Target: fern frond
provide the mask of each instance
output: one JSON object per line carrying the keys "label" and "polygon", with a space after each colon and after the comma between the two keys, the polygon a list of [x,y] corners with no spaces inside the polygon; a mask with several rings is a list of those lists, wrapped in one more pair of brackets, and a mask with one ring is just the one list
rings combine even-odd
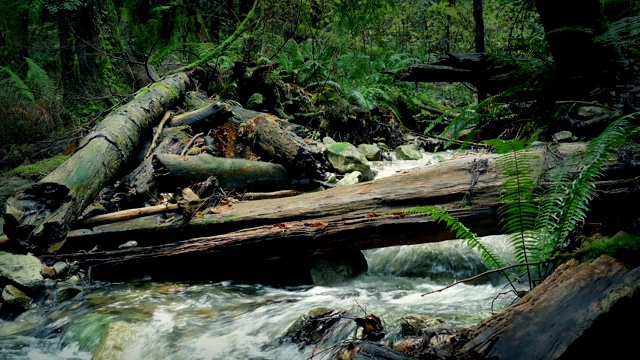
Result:
{"label": "fern frond", "polygon": [[[463,240],[471,249],[477,249],[486,265],[493,269],[505,267],[507,263],[499,253],[489,245],[482,242],[480,238],[460,221],[449,214],[449,212],[445,209],[433,206],[406,209],[398,212],[406,214],[420,214],[429,216],[439,223],[444,222],[450,230],[454,233],[456,238]],[[397,214],[398,210],[385,213],[386,215]]]}
{"label": "fern frond", "polygon": [[[614,151],[625,139],[627,134],[626,130],[629,125],[628,119],[638,114],[636,113],[619,118],[608,126],[599,137],[592,140],[583,156],[581,163],[585,166],[574,179],[564,175],[562,178],[563,182],[554,189],[555,193],[550,193],[545,203],[546,211],[556,210],[544,218],[544,225],[550,226],[549,236],[546,240],[544,256],[550,257],[554,249],[561,245],[575,228],[584,220],[589,209],[589,202],[595,197],[595,187],[594,180],[601,176],[606,162]],[[556,220],[555,225],[550,220]]]}
{"label": "fern frond", "polygon": [[9,82],[8,86],[11,87],[10,93],[15,95],[17,98],[33,102],[35,98],[33,94],[29,88],[21,78],[16,74],[8,68],[0,66],[0,70],[6,72],[9,76],[8,82]]}
{"label": "fern frond", "polygon": [[28,65],[28,69],[26,82],[32,92],[37,94],[39,98],[47,100],[54,100],[56,97],[57,88],[55,84],[45,71],[32,60],[29,58],[24,58]]}

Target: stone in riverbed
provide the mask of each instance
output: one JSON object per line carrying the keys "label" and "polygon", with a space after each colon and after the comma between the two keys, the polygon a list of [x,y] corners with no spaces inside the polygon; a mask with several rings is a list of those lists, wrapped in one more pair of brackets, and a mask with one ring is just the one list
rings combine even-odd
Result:
{"label": "stone in riverbed", "polygon": [[3,290],[1,295],[2,299],[5,303],[10,304],[16,306],[25,310],[29,309],[32,299],[21,290],[12,285],[6,285]]}
{"label": "stone in riverbed", "polygon": [[358,171],[362,173],[362,181],[368,181],[373,179],[375,175],[364,155],[362,155],[354,145],[344,142],[338,142],[327,147],[326,155],[332,166],[340,173],[345,174],[355,171]]}
{"label": "stone in riverbed", "polygon": [[35,291],[42,287],[44,280],[43,276],[41,275],[42,265],[38,258],[31,255],[26,255],[6,253],[0,253],[0,278],[10,283],[12,283],[28,291]]}
{"label": "stone in riverbed", "polygon": [[422,159],[422,153],[419,152],[415,144],[404,145],[398,146],[395,150],[395,155],[398,160],[418,160]]}
{"label": "stone in riverbed", "polygon": [[381,157],[381,150],[377,145],[369,144],[360,144],[357,148],[365,157],[367,160],[372,161],[379,161]]}

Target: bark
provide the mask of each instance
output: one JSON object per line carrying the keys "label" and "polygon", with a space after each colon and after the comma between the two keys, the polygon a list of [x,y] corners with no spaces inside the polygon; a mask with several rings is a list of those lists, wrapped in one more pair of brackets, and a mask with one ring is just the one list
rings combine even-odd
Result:
{"label": "bark", "polygon": [[[48,263],[61,260],[80,261],[82,267],[91,267],[95,278],[123,279],[151,274],[159,276],[178,276],[179,268],[183,263],[188,274],[181,274],[187,279],[195,267],[202,266],[210,280],[228,278],[250,265],[295,259],[389,246],[440,241],[455,238],[445,226],[425,216],[382,215],[387,211],[430,205],[441,205],[480,236],[501,233],[496,210],[500,204],[501,180],[492,172],[494,154],[470,154],[433,167],[356,185],[309,193],[286,199],[267,199],[222,206],[213,214],[194,216],[182,211],[138,218],[112,224],[87,227],[70,232],[65,249],[69,251],[89,250],[97,245],[103,252],[46,255],[41,258]],[[599,208],[607,209],[597,221],[604,223],[618,221],[626,216],[635,220],[638,215],[614,205],[622,201],[637,201],[640,195],[636,188],[638,180],[622,181],[615,183],[607,182],[598,192]],[[585,149],[584,144],[566,144],[554,151],[554,156],[545,157],[547,167],[553,167],[557,158],[579,153]],[[139,243],[139,248],[112,251],[121,243],[133,239]],[[168,261],[175,274],[166,274]],[[632,179],[638,176],[638,169],[627,175]]]}
{"label": "bark", "polygon": [[[155,185],[153,177],[152,157],[147,157],[136,168],[122,179],[119,184],[114,190],[115,193],[110,201],[117,203],[120,209],[142,206],[149,198],[149,195],[155,193]],[[175,131],[175,129],[168,129],[163,132],[163,138],[153,152],[153,154],[172,154],[177,155],[181,153],[185,147],[187,135],[180,131]]]}
{"label": "bark", "polygon": [[40,252],[47,250],[52,251],[62,245],[68,232],[70,224],[76,220],[84,209],[125,163],[138,143],[141,134],[163,115],[172,104],[183,95],[189,85],[189,80],[186,74],[176,74],[157,86],[151,86],[150,90],[107,116],[92,132],[83,139],[78,149],[67,161],[36,184],[10,197],[7,201],[4,230],[5,234],[29,251]]}
{"label": "bark", "polygon": [[571,94],[563,94],[568,97],[573,93],[586,94],[596,86],[605,85],[613,81],[620,70],[620,55],[614,44],[605,44],[596,42],[594,38],[601,35],[609,28],[604,13],[602,2],[598,0],[566,0],[560,1],[536,0],[536,5],[549,47],[553,56],[559,83],[558,94],[571,90]]}
{"label": "bark", "polygon": [[291,173],[295,173],[297,178],[302,178],[323,181],[325,180],[325,173],[323,164],[324,156],[322,152],[317,148],[313,148],[302,139],[294,133],[282,127],[275,116],[265,114],[261,114],[245,122],[240,126],[238,133],[238,137],[246,143],[251,145],[253,151],[260,156],[282,163]]}
{"label": "bark", "polygon": [[173,127],[186,125],[191,127],[194,133],[203,132],[207,132],[212,128],[220,125],[229,118],[233,116],[232,110],[229,105],[222,103],[214,103],[194,111],[176,116],[170,120],[169,125]]}
{"label": "bark", "polygon": [[628,325],[640,320],[640,312],[636,305],[640,299],[640,267],[629,270],[625,264],[607,256],[602,256],[593,262],[579,265],[575,259],[562,265],[540,285],[532,290],[515,304],[499,314],[485,321],[475,329],[471,341],[462,348],[471,358],[494,359],[570,359],[593,358],[626,358],[637,334],[629,330]]}
{"label": "bark", "polygon": [[181,156],[165,154],[155,154],[152,161],[154,172],[153,176],[158,190],[162,192],[174,192],[179,188],[184,188],[196,183],[206,181],[211,175],[216,178],[220,187],[227,189],[277,190],[288,187],[290,183],[285,169],[280,165],[271,163],[241,159],[231,159],[215,157],[204,153],[194,156]]}

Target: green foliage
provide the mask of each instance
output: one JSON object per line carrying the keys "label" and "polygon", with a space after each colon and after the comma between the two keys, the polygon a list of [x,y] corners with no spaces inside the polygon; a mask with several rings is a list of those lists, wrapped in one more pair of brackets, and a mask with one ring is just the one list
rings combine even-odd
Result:
{"label": "green foliage", "polygon": [[25,83],[19,76],[9,69],[5,67],[0,67],[0,70],[4,71],[10,78],[3,80],[3,87],[7,89],[18,99],[29,101],[35,101],[35,97],[29,88]]}
{"label": "green foliage", "polygon": [[[582,158],[577,160],[581,170],[574,176],[568,173],[569,164],[565,163],[551,178],[551,187],[541,186],[543,172],[532,164],[540,163],[529,148],[527,139],[515,139],[507,141],[495,140],[488,142],[500,156],[496,161],[496,166],[503,181],[503,190],[500,197],[501,205],[498,212],[504,232],[509,235],[516,263],[510,264],[488,245],[483,243],[474,233],[443,209],[435,207],[416,208],[400,211],[406,214],[422,214],[430,216],[438,222],[445,222],[457,238],[464,239],[469,247],[479,250],[487,266],[494,268],[501,268],[519,264],[525,267],[530,289],[535,285],[535,278],[545,277],[544,266],[537,266],[538,273],[533,275],[531,265],[551,262],[555,252],[562,247],[586,216],[589,203],[595,195],[595,180],[602,175],[606,162],[617,147],[622,144],[632,129],[629,123],[629,118],[640,115],[636,113],[616,119],[597,139],[592,140]],[[393,211],[386,214],[398,213]]]}
{"label": "green foliage", "polygon": [[247,108],[252,109],[256,107],[257,106],[262,104],[264,100],[264,96],[262,94],[258,93],[253,93],[247,102]]}

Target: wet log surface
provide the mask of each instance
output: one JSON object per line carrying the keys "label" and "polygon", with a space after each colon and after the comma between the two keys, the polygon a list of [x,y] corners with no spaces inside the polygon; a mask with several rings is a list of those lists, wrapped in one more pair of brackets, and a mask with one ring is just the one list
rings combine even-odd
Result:
{"label": "wet log surface", "polygon": [[77,150],[67,161],[36,184],[14,195],[7,200],[4,231],[10,238],[20,244],[24,249],[35,252],[52,251],[62,245],[69,229],[70,225],[93,200],[96,195],[128,160],[140,140],[140,136],[157,121],[183,95],[191,84],[187,74],[181,73],[168,78],[161,83],[151,85],[148,91],[114,111],[98,124],[94,130],[82,140]]}
{"label": "wet log surface", "polygon": [[211,176],[215,177],[220,187],[227,189],[248,189],[260,191],[284,189],[291,185],[284,166],[267,162],[222,158],[203,153],[195,156],[184,156],[165,154],[157,154],[153,156],[152,163],[154,169],[153,176],[156,186],[160,192],[175,192],[179,188],[185,188],[195,183],[204,182]]}
{"label": "wet log surface", "polygon": [[474,331],[471,341],[464,346],[464,351],[473,354],[472,358],[491,359],[551,359],[626,358],[637,333],[629,328],[640,321],[640,311],[637,306],[640,296],[640,266],[630,271],[626,265],[610,257],[603,256],[590,263],[579,264],[574,259],[560,266],[554,273],[515,304],[499,314],[481,323]]}
{"label": "wet log surface", "polygon": [[[222,278],[242,272],[247,266],[295,258],[299,259],[348,251],[399,245],[432,242],[452,239],[453,235],[443,226],[424,216],[383,215],[388,211],[420,206],[437,205],[447,207],[452,214],[480,235],[501,233],[496,211],[502,182],[493,171],[494,154],[472,153],[434,166],[374,181],[281,199],[266,199],[222,206],[214,214],[198,215],[185,211],[142,217],[121,222],[78,229],[70,232],[64,250],[68,253],[44,256],[43,260],[49,263],[60,260],[79,260],[84,267],[91,267],[94,275],[114,277],[153,274],[160,276],[172,275],[182,264],[192,274],[199,265],[210,278]],[[624,216],[624,209],[610,205],[620,201],[638,198],[638,191],[631,191],[638,183],[604,181],[604,187],[599,187],[599,199],[611,201],[598,205],[608,208],[604,222]],[[585,149],[584,144],[568,144],[554,150],[557,156],[565,157]],[[137,240],[139,248],[117,250],[118,245],[129,240]],[[97,245],[100,251],[84,253],[78,251],[91,249]],[[167,274],[167,264],[171,264],[171,273]]]}

